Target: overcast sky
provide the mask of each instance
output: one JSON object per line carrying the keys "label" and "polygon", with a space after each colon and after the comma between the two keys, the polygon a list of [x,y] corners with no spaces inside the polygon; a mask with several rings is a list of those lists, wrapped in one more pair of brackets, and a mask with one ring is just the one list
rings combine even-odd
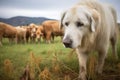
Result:
{"label": "overcast sky", "polygon": [[[15,16],[23,16],[38,17],[44,17],[56,19],[60,19],[60,16],[63,11],[70,8],[72,6],[80,1],[81,0],[0,0],[0,17],[5,18],[9,18]],[[112,4],[116,9],[118,14],[119,20],[120,22],[120,0],[99,0],[100,2],[104,2]]]}

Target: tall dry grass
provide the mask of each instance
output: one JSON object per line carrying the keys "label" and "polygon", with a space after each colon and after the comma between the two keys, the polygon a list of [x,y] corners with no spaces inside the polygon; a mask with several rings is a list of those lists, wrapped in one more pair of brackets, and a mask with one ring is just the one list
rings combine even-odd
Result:
{"label": "tall dry grass", "polygon": [[46,66],[42,72],[41,72],[39,76],[39,80],[52,80],[51,77],[51,73],[47,67]]}
{"label": "tall dry grass", "polygon": [[4,71],[7,77],[8,75],[9,79],[10,77],[13,78],[14,74],[14,69],[13,71],[14,67],[13,69],[13,63],[10,61],[12,60],[6,59],[4,61]]}
{"label": "tall dry grass", "polygon": [[[40,57],[36,57],[32,51],[29,56],[29,60],[27,64],[29,67],[30,68],[26,70],[28,70],[30,70],[27,72],[29,72],[27,76],[28,78],[24,80],[30,80],[28,79],[33,80],[37,79],[40,80],[72,80],[70,76],[70,75],[75,73],[78,77],[78,73],[77,73],[64,63],[60,60],[58,56],[60,53],[58,53],[54,52],[51,58],[51,60],[49,64],[52,64],[48,66],[49,65],[45,65],[42,69],[41,67],[42,63],[48,59],[45,59]],[[66,56],[66,59],[68,59],[68,56],[70,55]],[[25,74],[26,68],[25,70],[24,72]],[[66,71],[63,70],[66,69]],[[66,73],[67,70],[67,75]]]}
{"label": "tall dry grass", "polygon": [[70,75],[65,75],[64,80],[71,80]]}
{"label": "tall dry grass", "polygon": [[87,70],[88,76],[87,74],[88,80],[96,80],[96,76],[97,77],[95,72],[97,61],[96,56],[92,54],[91,54],[88,60]]}

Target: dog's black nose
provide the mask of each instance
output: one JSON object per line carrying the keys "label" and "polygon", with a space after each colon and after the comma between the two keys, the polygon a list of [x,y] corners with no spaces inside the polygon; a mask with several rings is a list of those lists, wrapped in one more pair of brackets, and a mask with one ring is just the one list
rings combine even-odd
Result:
{"label": "dog's black nose", "polygon": [[72,48],[72,40],[70,39],[64,39],[63,41],[63,45],[64,44],[66,48]]}

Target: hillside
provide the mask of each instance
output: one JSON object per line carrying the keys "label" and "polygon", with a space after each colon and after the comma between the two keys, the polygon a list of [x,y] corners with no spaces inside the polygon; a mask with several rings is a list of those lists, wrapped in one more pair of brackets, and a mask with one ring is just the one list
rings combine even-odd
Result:
{"label": "hillside", "polygon": [[3,19],[5,18],[0,18],[0,22],[4,22],[10,24],[14,26],[18,26],[30,24],[31,23],[40,24],[44,21],[47,20],[51,20],[51,19],[43,17],[29,17],[21,16],[18,16],[10,18]]}

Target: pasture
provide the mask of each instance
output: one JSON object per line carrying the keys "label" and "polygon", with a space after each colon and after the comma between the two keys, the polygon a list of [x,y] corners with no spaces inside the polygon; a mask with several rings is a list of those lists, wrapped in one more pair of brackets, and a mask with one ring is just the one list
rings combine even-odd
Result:
{"label": "pasture", "polygon": [[[42,43],[35,43],[29,44],[31,43],[25,44],[8,44],[8,40],[6,39],[3,40],[3,45],[4,46],[0,47],[0,80],[73,80],[77,80],[79,68],[78,60],[74,50],[64,48],[60,38],[58,37],[59,38],[55,38],[55,42],[50,44],[45,44],[42,40]],[[88,71],[88,76],[87,76],[89,80],[120,80],[120,37],[117,45],[118,50],[117,51],[119,56],[119,60],[114,60],[111,53],[111,45],[108,52],[108,56],[106,59],[105,64],[103,70],[103,75],[99,75],[97,76],[94,71],[96,62],[97,54],[94,54],[97,52],[92,53],[89,55],[90,57],[88,61],[88,66],[89,64]],[[26,75],[24,74],[25,70],[28,70],[28,76],[26,73]],[[22,78],[25,77],[27,76],[27,78],[25,79]]]}

